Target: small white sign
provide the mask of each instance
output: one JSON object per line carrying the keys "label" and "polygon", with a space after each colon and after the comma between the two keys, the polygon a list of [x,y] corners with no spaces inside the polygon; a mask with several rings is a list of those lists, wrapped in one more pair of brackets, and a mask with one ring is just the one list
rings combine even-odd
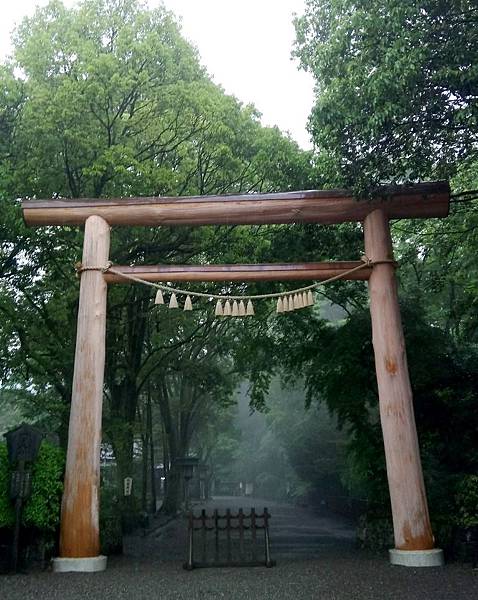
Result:
{"label": "small white sign", "polygon": [[132,491],[132,484],[133,480],[132,477],[128,477],[124,478],[124,496],[130,496]]}

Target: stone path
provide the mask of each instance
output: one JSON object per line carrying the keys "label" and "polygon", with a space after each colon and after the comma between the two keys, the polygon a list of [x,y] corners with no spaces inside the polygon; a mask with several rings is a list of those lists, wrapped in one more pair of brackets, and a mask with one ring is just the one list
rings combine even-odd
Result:
{"label": "stone path", "polygon": [[[350,555],[354,552],[355,534],[354,527],[345,520],[328,513],[319,513],[310,509],[281,504],[267,500],[232,497],[221,497],[203,504],[195,503],[193,509],[197,515],[203,507],[210,513],[216,508],[223,514],[228,507],[235,513],[241,507],[247,514],[253,506],[259,514],[266,506],[272,516],[270,523],[270,531],[272,558],[278,560],[284,559],[291,560],[302,558],[318,558],[324,555]],[[137,558],[155,556],[164,561],[175,560],[185,560],[187,553],[187,533],[185,520],[172,521],[156,530],[152,528],[145,537],[141,531],[125,540],[125,555]]]}

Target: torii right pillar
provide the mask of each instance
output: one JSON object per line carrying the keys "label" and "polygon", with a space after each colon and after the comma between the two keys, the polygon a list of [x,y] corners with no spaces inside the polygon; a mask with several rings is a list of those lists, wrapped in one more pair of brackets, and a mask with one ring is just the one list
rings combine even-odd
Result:
{"label": "torii right pillar", "polygon": [[365,253],[374,264],[369,283],[370,307],[381,423],[383,435],[394,530],[395,548],[390,550],[390,559],[392,564],[415,567],[426,566],[441,566],[443,562],[443,551],[434,547],[434,539],[430,522],[420,457],[413,407],[413,401],[398,299],[392,244],[388,217],[382,209],[376,209],[364,219]]}

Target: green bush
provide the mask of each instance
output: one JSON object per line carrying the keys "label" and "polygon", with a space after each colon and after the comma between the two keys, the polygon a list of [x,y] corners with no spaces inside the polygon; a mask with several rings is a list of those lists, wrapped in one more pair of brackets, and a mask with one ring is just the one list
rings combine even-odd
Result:
{"label": "green bush", "polygon": [[[41,445],[37,459],[32,468],[32,482],[31,495],[25,504],[22,516],[22,526],[31,527],[44,531],[53,531],[58,527],[60,518],[61,493],[63,488],[64,451],[43,441]],[[0,444],[0,527],[11,527],[14,523],[14,512],[13,503],[9,497],[11,470],[7,457],[7,449],[5,444]]]}
{"label": "green bush", "polygon": [[458,511],[457,520],[458,526],[465,528],[478,526],[478,475],[465,475],[461,480],[457,486],[456,501]]}
{"label": "green bush", "polygon": [[380,551],[385,549],[394,547],[394,543],[393,528],[391,516],[376,515],[368,511],[360,517],[357,529],[357,540],[360,547],[375,551]]}

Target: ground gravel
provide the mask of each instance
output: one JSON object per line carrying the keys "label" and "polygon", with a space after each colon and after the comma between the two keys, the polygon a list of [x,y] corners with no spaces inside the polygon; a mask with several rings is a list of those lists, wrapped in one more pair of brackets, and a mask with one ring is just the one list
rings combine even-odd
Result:
{"label": "ground gravel", "polygon": [[111,558],[106,572],[91,574],[56,574],[48,572],[2,576],[0,580],[0,599],[5,600],[62,600],[99,599],[103,600],[144,599],[234,599],[289,600],[293,599],[330,600],[399,600],[478,600],[478,572],[472,570],[469,565],[450,564],[443,568],[411,569],[389,565],[384,558],[355,553],[355,555],[343,558],[330,556],[312,560],[279,561],[276,567],[268,569],[262,567],[250,568],[203,569],[186,572],[177,561],[159,561],[125,558]]}
{"label": "ground gravel", "polygon": [[[107,571],[100,573],[56,573],[31,570],[30,574],[0,575],[0,600],[129,600],[172,599],[197,600],[201,599],[290,600],[478,600],[478,570],[474,571],[469,564],[450,563],[441,568],[413,569],[389,565],[387,554],[371,555],[356,548],[353,528],[350,523],[332,514],[294,506],[269,503],[272,514],[271,526],[272,556],[278,562],[275,567],[197,569],[189,573],[181,568],[187,554],[187,532],[184,518],[171,521],[155,520],[149,529],[126,538],[123,557],[109,557]],[[237,510],[237,498],[227,498],[207,505],[206,509],[230,507]],[[264,506],[263,501],[255,500],[256,507]]]}

